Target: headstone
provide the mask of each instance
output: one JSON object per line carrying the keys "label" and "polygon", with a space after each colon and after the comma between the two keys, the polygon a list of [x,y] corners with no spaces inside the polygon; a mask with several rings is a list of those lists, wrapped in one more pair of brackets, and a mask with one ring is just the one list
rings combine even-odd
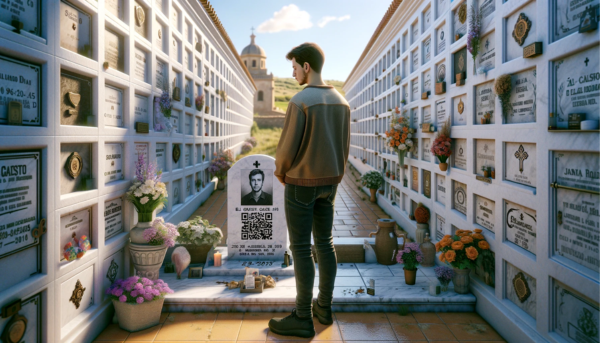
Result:
{"label": "headstone", "polygon": [[448,35],[446,27],[446,25],[443,25],[436,30],[437,46],[436,55],[438,55],[443,52],[445,51],[447,45],[448,39]]}
{"label": "headstone", "polygon": [[536,289],[536,279],[510,263],[506,261],[506,271],[505,280],[506,298],[535,319],[536,317],[537,294]]}
{"label": "headstone", "polygon": [[433,94],[432,83],[431,69],[429,69],[423,73],[423,93],[425,92],[429,92],[429,96]]}
{"label": "headstone", "polygon": [[[550,18],[542,16],[539,20],[537,19],[538,12],[536,4],[530,3],[514,12],[512,15],[505,19],[505,30],[503,35],[505,40],[504,55],[504,63],[508,62],[517,58],[523,58],[523,48],[538,40],[537,28],[540,23],[542,30],[546,30],[549,25]],[[522,20],[525,19],[529,22],[526,26]]]}
{"label": "headstone", "polygon": [[537,163],[536,144],[532,143],[521,143],[505,142],[505,179],[511,181],[536,188]]}
{"label": "headstone", "polygon": [[134,162],[135,160],[136,162],[141,154],[144,158],[146,162],[150,161],[149,156],[149,144],[147,143],[134,143]]}
{"label": "headstone", "polygon": [[62,71],[60,83],[61,87],[60,94],[60,111],[61,125],[78,125],[83,126],[88,125],[88,116],[93,115],[92,108],[92,82],[90,78],[80,76],[66,71]]}
{"label": "headstone", "polygon": [[553,313],[552,330],[559,335],[563,337],[566,341],[571,343],[586,342],[599,342],[599,337],[597,327],[599,316],[599,312],[598,303],[591,301],[586,297],[573,290],[569,287],[555,280],[552,286],[552,311]]}
{"label": "headstone", "polygon": [[431,161],[430,140],[429,138],[423,138],[422,141],[423,141],[422,154],[422,160],[427,161]]}
{"label": "headstone", "polygon": [[105,5],[104,5],[108,13],[112,14],[112,15],[121,20],[123,20],[123,0],[105,0]]}
{"label": "headstone", "polygon": [[421,99],[421,94],[419,90],[420,89],[418,79],[414,78],[416,79],[411,80],[411,83],[412,97],[411,101],[417,101]]}
{"label": "headstone", "polygon": [[476,153],[476,159],[475,168],[476,166],[475,174],[483,175],[482,167],[490,167],[495,168],[495,141],[493,140],[475,139]]}
{"label": "headstone", "polygon": [[462,126],[467,124],[467,98],[465,94],[452,98],[452,126]]}
{"label": "headstone", "polygon": [[[22,106],[21,114],[22,118],[22,125],[33,126],[41,126],[41,106],[40,102],[41,98],[41,68],[37,65],[23,62],[0,55],[0,89],[6,90],[6,92],[0,92],[0,124],[8,124],[8,106],[11,101],[19,102]],[[0,18],[4,15],[0,12]]]}
{"label": "headstone", "polygon": [[144,82],[148,82],[147,71],[148,73],[147,60],[147,56],[145,52],[135,46],[134,51],[134,57],[135,57],[134,61],[133,74],[134,78],[140,81]]}
{"label": "headstone", "polygon": [[481,25],[482,30],[487,27],[487,25],[491,23],[493,20],[493,14],[495,10],[495,0],[478,0],[478,13],[482,16]]}
{"label": "headstone", "polygon": [[155,42],[162,52],[167,53],[167,46],[166,41],[167,43],[166,35],[168,31],[167,32],[167,27],[161,24],[159,23],[161,22],[156,22]]}
{"label": "headstone", "polygon": [[586,113],[585,119],[590,120],[600,120],[600,80],[597,73],[600,69],[599,65],[600,47],[596,46],[554,62],[555,79],[556,81],[553,88],[556,95],[554,108],[557,115],[557,126],[564,129],[568,128],[568,118],[570,113]]}
{"label": "headstone", "polygon": [[159,170],[162,170],[163,172],[167,172],[166,165],[166,143],[156,143],[156,151],[155,149],[156,162]]}
{"label": "headstone", "polygon": [[111,200],[105,201],[104,206],[105,235],[105,241],[112,237],[122,232],[123,232],[123,198],[119,197]]}
{"label": "headstone", "polygon": [[521,123],[536,122],[536,95],[537,91],[536,74],[536,68],[519,73],[513,74],[511,78],[512,88],[510,96],[510,101],[512,108],[508,113],[506,117],[506,123]]}
{"label": "headstone", "polygon": [[105,111],[104,116],[104,120],[105,126],[123,127],[123,90],[112,86],[106,85],[105,90],[104,109]]}
{"label": "headstone", "polygon": [[436,101],[435,106],[436,114],[436,118],[438,126],[441,126],[446,120],[446,101],[447,100],[444,99]]}
{"label": "headstone", "polygon": [[467,170],[467,144],[466,139],[454,139],[453,141],[454,147],[452,157],[453,163],[453,167],[463,170]]}
{"label": "headstone", "polygon": [[171,13],[171,25],[175,30],[180,31],[179,26],[179,11],[174,8],[172,8]]}
{"label": "headstone", "polygon": [[184,156],[185,160],[185,166],[191,166],[192,164],[192,145],[190,144],[186,144],[185,147],[185,152]]}
{"label": "headstone", "polygon": [[416,71],[419,67],[419,52],[418,48],[411,52],[411,73]]}
{"label": "headstone", "polygon": [[188,135],[193,135],[192,127],[192,123],[193,117],[190,115],[186,114],[185,117],[185,126],[184,133]]}
{"label": "headstone", "polygon": [[430,5],[430,7],[426,9],[423,13],[423,32],[425,32],[431,25],[433,21],[432,14],[432,8]]}
{"label": "headstone", "polygon": [[135,32],[142,36],[143,38],[148,39],[148,26],[151,19],[149,15],[149,11],[145,8],[136,0],[133,7],[134,13],[134,28]]}
{"label": "headstone", "polygon": [[[85,188],[87,178],[91,177],[92,173],[92,167],[90,162],[92,161],[92,146],[88,143],[63,143],[60,147],[61,150],[59,163],[60,169],[60,189],[61,195],[77,191]],[[69,175],[67,171],[69,157],[74,153],[78,153],[81,158],[82,165],[80,174],[74,178]]]}
{"label": "headstone", "polygon": [[461,73],[465,80],[468,76],[467,67],[467,52],[466,47],[456,51],[453,55],[453,66],[452,83],[459,83],[462,81],[462,84],[464,84],[464,80],[458,80],[456,75]]}
{"label": "headstone", "polygon": [[[492,31],[491,33],[481,38],[480,50],[475,62],[475,68],[477,69],[484,68],[486,72],[491,70],[495,68],[495,59],[496,61],[495,52],[495,46],[496,48],[495,39],[495,31]],[[490,1],[486,0],[484,1]]]}
{"label": "headstone", "polygon": [[148,101],[148,97],[137,94],[135,94],[134,101],[134,122],[149,123]]}
{"label": "headstone", "polygon": [[468,22],[467,19],[467,5],[466,0],[454,10],[453,15],[453,23],[452,21],[453,29],[453,35],[459,34],[462,36],[466,35]]}
{"label": "headstone", "polygon": [[123,143],[106,143],[105,146],[105,157],[106,155],[105,164],[104,179],[105,183],[122,180],[124,178],[123,167]]}
{"label": "headstone", "polygon": [[457,210],[467,216],[467,185],[454,180],[453,181],[453,209]]}
{"label": "headstone", "polygon": [[105,62],[107,62],[109,67],[122,72],[124,71],[124,47],[123,38],[119,35],[115,33],[110,30],[106,29],[105,32]]}
{"label": "headstone", "polygon": [[60,1],[60,11],[61,15],[60,20],[60,45],[61,47],[84,56],[91,58],[92,47],[91,28],[92,19],[90,15],[78,9],[63,1]]}
{"label": "headstone", "polygon": [[27,2],[27,6],[24,6],[20,3],[3,0],[4,1],[0,1],[0,5],[3,10],[0,13],[0,21],[12,26],[14,20],[18,20],[23,26],[21,30],[40,36],[41,34],[41,15],[40,0],[31,0]]}
{"label": "headstone", "polygon": [[71,235],[76,234],[76,238],[79,239],[85,234],[93,245],[91,226],[91,208],[86,208],[60,217],[60,243],[57,250],[61,261],[65,260],[63,253],[63,249],[66,244],[70,242],[75,244]]}
{"label": "headstone", "polygon": [[437,19],[445,13],[448,9],[448,4],[449,4],[451,0],[436,0],[436,19]]}
{"label": "headstone", "polygon": [[227,243],[230,260],[282,260],[288,244],[288,233],[286,225],[285,210],[278,205],[284,203],[284,186],[274,177],[275,161],[272,157],[264,155],[251,155],[236,162],[228,172],[228,179],[230,183],[228,187],[228,236]]}
{"label": "headstone", "polygon": [[118,279],[123,279],[124,274],[125,270],[124,259],[124,249],[120,249],[120,250],[113,254],[105,258],[102,264],[102,270],[100,276],[102,279],[102,292],[104,299],[108,299],[110,295],[105,294],[107,289]]}
{"label": "headstone", "polygon": [[445,206],[446,202],[446,192],[445,177],[444,175],[436,174],[436,201],[440,203]]}
{"label": "headstone", "polygon": [[[552,1],[555,10],[554,21],[554,41],[561,39],[573,33],[578,32],[580,21],[588,6],[598,6],[600,2],[599,0],[593,0],[583,3],[558,0]],[[598,56],[598,54],[593,56]]]}
{"label": "headstone", "polygon": [[431,108],[431,106],[427,106],[423,108],[423,113],[422,111],[423,117],[422,115],[423,123],[432,123]]}
{"label": "headstone", "polygon": [[536,211],[506,200],[504,208],[505,214],[505,229],[506,239],[511,242],[536,255],[537,218]]}
{"label": "headstone", "polygon": [[417,40],[419,36],[419,25],[418,21],[415,21],[411,26],[411,44],[414,44]]}
{"label": "headstone", "polygon": [[181,126],[180,128],[181,124],[180,121],[181,111],[176,110],[172,110],[171,115],[170,121],[171,121],[173,127],[172,129],[174,133],[183,133]]}
{"label": "headstone", "polygon": [[475,207],[476,205],[475,214],[475,222],[485,228],[493,232],[494,232],[495,214],[495,202],[491,200],[475,194]]}
{"label": "headstone", "polygon": [[494,87],[494,82],[492,81],[475,86],[475,111],[476,115],[475,122],[476,125],[482,125],[482,118],[486,123],[485,117],[486,113],[491,113],[490,124],[495,123],[495,102],[496,96],[493,89]]}
{"label": "headstone", "polygon": [[428,198],[431,198],[431,172],[428,170],[423,169],[423,195]]}
{"label": "headstone", "polygon": [[564,152],[556,152],[554,157],[555,163],[555,179],[558,184],[564,186],[571,187],[583,190],[588,190],[596,192],[600,192],[600,173],[599,169],[600,161],[600,156],[598,153],[578,151],[576,152]]}
{"label": "headstone", "polygon": [[179,40],[173,36],[172,38],[171,36],[170,56],[173,59],[181,63],[181,44]]}
{"label": "headstone", "polygon": [[411,167],[411,176],[412,174],[411,183],[411,189],[416,192],[420,191],[419,190],[419,171],[418,167],[412,166]]}
{"label": "headstone", "polygon": [[438,214],[436,214],[436,235],[435,240],[438,241],[439,241],[444,237],[445,233],[445,218],[444,218]]}
{"label": "headstone", "polygon": [[157,59],[156,62],[156,82],[155,86],[160,89],[164,90],[168,90],[167,71],[167,64]]}
{"label": "headstone", "polygon": [[173,183],[172,188],[173,194],[169,197],[173,207],[181,203],[181,200],[180,200],[182,188],[181,183],[181,179],[180,179],[173,181]]}
{"label": "headstone", "polygon": [[431,52],[432,54],[431,45],[431,37],[428,37],[423,43],[423,64],[424,64],[428,63],[431,59]]}

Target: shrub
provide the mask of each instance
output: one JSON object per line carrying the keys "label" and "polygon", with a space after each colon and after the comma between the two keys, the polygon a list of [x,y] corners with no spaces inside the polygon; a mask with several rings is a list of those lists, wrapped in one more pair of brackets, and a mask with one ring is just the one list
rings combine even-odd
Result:
{"label": "shrub", "polygon": [[379,189],[383,183],[383,178],[379,172],[375,171],[370,171],[361,176],[361,180],[363,184],[363,186],[365,186],[370,189]]}
{"label": "shrub", "polygon": [[428,222],[430,218],[430,213],[428,209],[421,203],[420,202],[415,210],[414,215],[417,222],[417,223],[424,224],[428,223]]}
{"label": "shrub", "polygon": [[256,121],[253,121],[253,123],[251,129],[251,135],[254,136],[257,134],[259,129],[258,125]]}
{"label": "shrub", "polygon": [[249,143],[254,147],[256,147],[258,143],[257,142],[256,138],[252,137],[250,137],[245,140],[245,141]]}
{"label": "shrub", "polygon": [[244,142],[241,148],[241,150],[242,154],[246,154],[250,152],[253,148],[253,145],[249,142]]}

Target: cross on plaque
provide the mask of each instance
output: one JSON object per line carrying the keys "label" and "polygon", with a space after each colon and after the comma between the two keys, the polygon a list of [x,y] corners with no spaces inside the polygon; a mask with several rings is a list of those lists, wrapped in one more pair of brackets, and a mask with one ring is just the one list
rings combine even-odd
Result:
{"label": "cross on plaque", "polygon": [[529,156],[521,144],[519,148],[515,153],[515,157],[519,160],[519,167],[521,174],[523,171],[523,161],[527,159],[528,157]]}
{"label": "cross on plaque", "polygon": [[589,60],[586,56],[586,60],[585,58],[584,62],[586,65],[587,68],[589,61]]}
{"label": "cross on plaque", "polygon": [[258,168],[260,165],[261,164],[257,162],[259,161],[255,161],[255,163],[253,165],[256,167],[254,168]]}

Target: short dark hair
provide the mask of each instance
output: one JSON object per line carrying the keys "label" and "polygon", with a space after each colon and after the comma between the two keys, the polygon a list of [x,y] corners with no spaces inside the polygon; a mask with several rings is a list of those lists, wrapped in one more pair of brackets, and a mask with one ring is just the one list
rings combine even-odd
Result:
{"label": "short dark hair", "polygon": [[295,59],[296,62],[303,67],[306,61],[314,71],[320,74],[325,60],[325,56],[321,48],[315,43],[304,43],[300,45],[295,47],[291,51],[287,53],[286,58],[289,60]]}
{"label": "short dark hair", "polygon": [[261,174],[262,178],[262,181],[266,180],[265,179],[264,172],[262,170],[258,169],[253,169],[249,174],[249,180],[251,181],[253,176],[258,175],[256,174]]}

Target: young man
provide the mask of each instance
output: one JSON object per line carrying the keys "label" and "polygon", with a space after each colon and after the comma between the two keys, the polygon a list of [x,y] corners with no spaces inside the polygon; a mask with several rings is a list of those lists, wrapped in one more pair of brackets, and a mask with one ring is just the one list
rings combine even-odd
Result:
{"label": "young man", "polygon": [[[321,72],[324,61],[324,55],[320,47],[313,43],[304,43],[292,49],[285,57],[293,63],[293,75],[300,85],[307,85],[304,89],[293,97],[289,103],[284,126],[276,153],[276,166],[275,175],[285,187],[285,210],[294,265],[297,292],[296,307],[288,317],[272,319],[269,323],[270,330],[278,334],[311,337],[315,335],[312,317],[313,313],[322,324],[328,325],[332,323],[331,307],[337,266],[332,234],[335,194],[344,174],[349,152],[350,126],[350,108],[346,100],[331,86],[325,84],[321,76]],[[311,231],[316,245],[320,278],[318,300],[313,303],[313,289],[315,274],[315,266],[311,250]]]}

